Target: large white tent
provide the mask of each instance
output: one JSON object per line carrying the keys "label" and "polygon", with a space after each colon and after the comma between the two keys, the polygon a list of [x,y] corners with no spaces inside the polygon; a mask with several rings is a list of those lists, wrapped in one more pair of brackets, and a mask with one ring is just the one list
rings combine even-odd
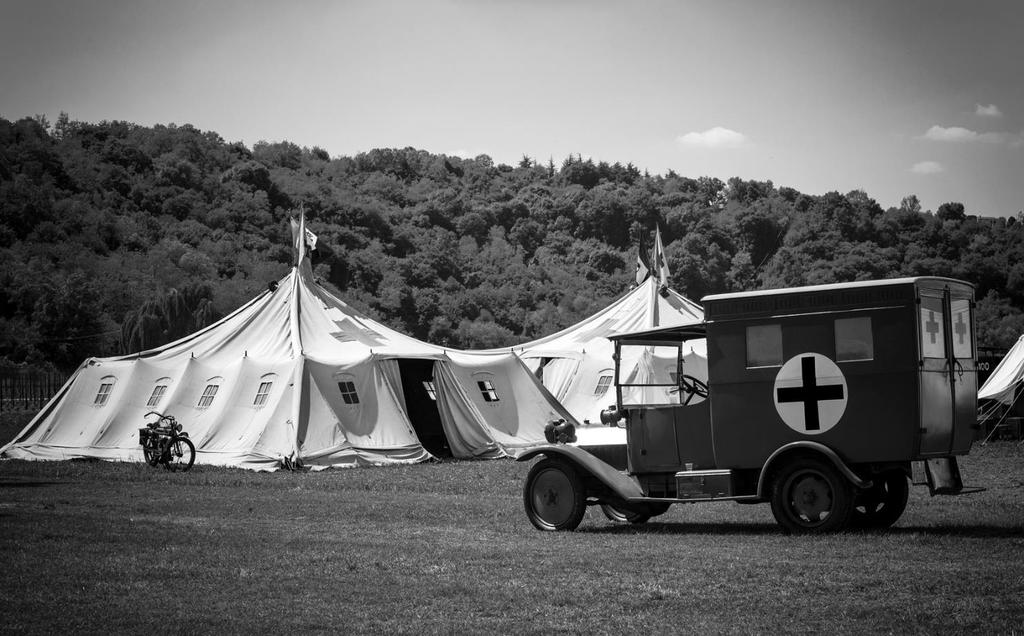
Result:
{"label": "large white tent", "polygon": [[[653,275],[604,309],[568,328],[552,335],[510,348],[542,381],[551,394],[581,423],[599,424],[601,410],[615,403],[613,388],[614,348],[607,336],[654,328],[702,323],[704,317],[702,307],[664,285]],[[684,361],[686,372],[706,380],[706,353],[701,343],[695,345]],[[675,370],[675,359],[667,362]]]}
{"label": "large white tent", "polygon": [[[511,348],[542,381],[545,386],[584,428],[579,429],[582,445],[621,444],[625,441],[621,430],[600,428],[601,410],[614,405],[615,395],[609,391],[614,385],[614,347],[608,336],[663,327],[688,325],[704,322],[703,307],[668,287],[669,270],[659,228],[656,228],[652,255],[647,253],[642,241],[638,250],[636,272],[636,287],[602,310],[574,325],[552,335]],[[621,368],[629,372],[668,382],[678,371],[675,358],[663,360],[652,350],[635,360],[622,360]],[[702,340],[693,344],[685,356],[683,373],[707,380],[706,342]]]}
{"label": "large white tent", "polygon": [[[0,454],[4,457],[45,460],[88,458],[142,462],[138,432],[149,410],[174,414],[196,444],[198,463],[268,470],[294,465],[317,467],[419,462],[434,456],[495,457],[515,455],[523,448],[544,442],[544,426],[550,421],[570,416],[514,354],[454,351],[420,342],[367,318],[314,282],[303,239],[297,242],[298,265],[276,285],[217,323],[176,342],[129,356],[87,359],[50,402]],[[296,236],[306,236],[304,225]]]}
{"label": "large white tent", "polygon": [[[609,392],[614,385],[614,348],[608,336],[663,327],[689,325],[704,322],[703,307],[668,287],[669,270],[659,228],[656,229],[651,259],[642,242],[638,250],[635,287],[603,310],[566,329],[546,337],[511,348],[580,424],[591,426],[584,435],[587,443],[624,443],[624,436],[618,433],[611,435],[597,433],[593,428],[600,425],[600,411],[615,404],[614,394]],[[659,360],[654,350],[635,360],[622,360],[623,369],[668,381],[677,371],[675,359]],[[706,343],[702,340],[692,344],[684,360],[684,373],[707,381]]]}

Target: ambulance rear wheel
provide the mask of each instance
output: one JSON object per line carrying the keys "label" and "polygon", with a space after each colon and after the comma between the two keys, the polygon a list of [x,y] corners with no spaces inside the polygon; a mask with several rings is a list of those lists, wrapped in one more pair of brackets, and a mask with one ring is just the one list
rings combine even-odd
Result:
{"label": "ambulance rear wheel", "polygon": [[790,463],[777,473],[773,485],[771,500],[772,511],[777,521],[786,531],[796,533],[822,533],[839,531],[846,527],[852,515],[854,501],[852,485],[838,471],[832,464],[825,460],[816,458],[801,458]]}
{"label": "ambulance rear wheel", "polygon": [[586,489],[578,470],[567,461],[556,458],[546,458],[533,466],[528,474],[523,493],[524,505],[528,518],[537,529],[546,531],[573,530],[578,527],[586,511]]}
{"label": "ambulance rear wheel", "polygon": [[907,477],[902,471],[892,471],[875,477],[871,488],[858,492],[856,499],[851,524],[855,527],[867,529],[881,529],[889,527],[897,521],[905,510],[908,501],[909,489]]}

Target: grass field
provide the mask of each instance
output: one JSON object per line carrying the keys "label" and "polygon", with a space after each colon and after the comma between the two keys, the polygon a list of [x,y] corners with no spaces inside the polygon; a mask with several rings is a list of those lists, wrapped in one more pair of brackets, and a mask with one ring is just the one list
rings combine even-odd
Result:
{"label": "grass field", "polygon": [[1024,633],[1024,445],[1000,441],[974,450],[960,462],[965,481],[988,489],[968,496],[930,498],[925,488],[913,487],[907,512],[891,531],[815,537],[786,536],[777,528],[768,507],[726,503],[677,506],[644,526],[614,525],[592,508],[576,533],[542,533],[533,529],[522,510],[521,489],[529,465],[507,461],[451,462],[402,467],[266,474],[199,466],[182,475],[141,465],[92,462],[0,462],[0,631],[24,633],[141,632],[179,633],[539,633]]}

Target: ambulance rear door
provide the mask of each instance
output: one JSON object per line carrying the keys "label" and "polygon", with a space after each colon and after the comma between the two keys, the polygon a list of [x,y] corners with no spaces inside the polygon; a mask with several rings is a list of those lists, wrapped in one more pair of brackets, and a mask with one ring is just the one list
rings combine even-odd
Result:
{"label": "ambulance rear door", "polygon": [[977,381],[974,357],[973,290],[970,286],[946,284],[940,287],[920,286],[918,292],[918,324],[920,364],[920,437],[919,456],[924,457],[963,454],[970,447],[976,416]]}

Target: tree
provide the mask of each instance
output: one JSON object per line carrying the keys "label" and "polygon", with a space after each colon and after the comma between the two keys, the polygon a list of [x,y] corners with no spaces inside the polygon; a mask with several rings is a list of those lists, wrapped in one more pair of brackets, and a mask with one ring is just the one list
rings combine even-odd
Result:
{"label": "tree", "polygon": [[916,195],[910,194],[912,195],[905,196],[901,201],[899,208],[900,211],[909,214],[919,214],[921,211],[920,201]]}
{"label": "tree", "polygon": [[965,218],[965,209],[963,203],[954,202],[941,204],[936,212],[936,216],[943,221],[963,221]]}
{"label": "tree", "polygon": [[[1024,304],[1024,227],[1015,216],[1004,222],[969,217],[962,204],[947,203],[935,214],[923,213],[915,194],[885,212],[863,191],[812,196],[767,182],[676,174],[648,175],[629,161],[599,161],[570,155],[557,171],[553,157],[543,166],[524,154],[516,167],[498,166],[486,155],[464,160],[410,148],[383,148],[332,160],[320,147],[302,148],[290,142],[259,142],[251,149],[188,125],[141,126],[122,121],[76,122],[63,113],[53,128],[33,118],[0,122],[0,358],[77,363],[80,357],[109,353],[114,345],[90,334],[124,330],[125,347],[135,349],[159,345],[239,306],[286,272],[295,259],[286,220],[300,205],[321,244],[314,257],[315,275],[357,309],[406,332],[451,346],[503,346],[561,329],[604,307],[630,287],[637,244],[659,227],[668,250],[674,286],[696,298],[710,292],[925,274],[961,277],[977,284],[979,299],[997,294],[978,315],[985,337],[1000,340],[1015,329]],[[91,327],[68,339],[69,318]],[[78,299],[66,285],[71,279],[85,290]]]}
{"label": "tree", "polygon": [[56,283],[37,301],[33,314],[33,322],[38,330],[40,341],[37,346],[46,359],[62,370],[68,371],[76,367],[82,360],[90,355],[108,353],[115,332],[102,320],[103,313],[100,308],[96,281],[88,280],[82,272],[76,272],[69,277]]}
{"label": "tree", "polygon": [[180,291],[172,288],[166,293],[148,301],[125,317],[121,331],[121,347],[123,352],[127,353],[146,350],[158,347],[186,336],[216,321],[219,317],[213,308],[212,295],[212,288],[205,284],[194,284],[183,287]]}
{"label": "tree", "polygon": [[976,314],[976,335],[979,346],[1009,349],[1024,332],[1024,316],[1018,307],[1014,307],[1009,300],[1000,296],[994,289],[978,300]]}

